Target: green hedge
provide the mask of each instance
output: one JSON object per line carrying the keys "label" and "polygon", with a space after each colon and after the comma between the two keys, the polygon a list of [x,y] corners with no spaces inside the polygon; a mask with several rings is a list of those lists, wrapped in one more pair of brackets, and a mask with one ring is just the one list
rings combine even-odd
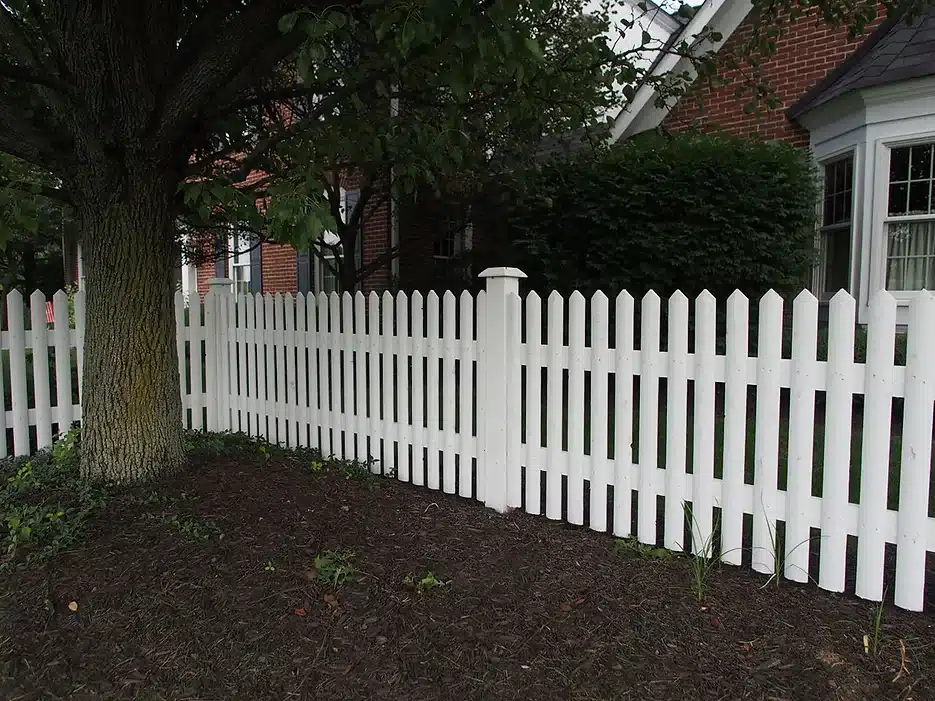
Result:
{"label": "green hedge", "polygon": [[625,288],[637,297],[651,288],[665,297],[678,289],[691,296],[706,288],[722,300],[736,288],[755,298],[771,288],[788,293],[801,288],[814,261],[817,180],[805,151],[778,144],[720,136],[690,134],[633,140],[596,153],[590,151],[570,160],[554,161],[511,174],[488,192],[478,218],[488,241],[487,257],[524,268],[533,287],[544,290],[592,292],[602,288],[609,296]]}

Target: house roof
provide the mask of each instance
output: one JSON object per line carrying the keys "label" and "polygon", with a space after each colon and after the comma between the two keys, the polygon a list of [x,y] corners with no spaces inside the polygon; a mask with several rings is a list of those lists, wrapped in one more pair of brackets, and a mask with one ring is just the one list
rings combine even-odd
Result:
{"label": "house roof", "polygon": [[904,18],[890,18],[883,22],[854,53],[787,110],[787,115],[793,119],[842,95],[868,88],[880,86],[935,74],[935,5],[931,5],[914,22]]}
{"label": "house roof", "polygon": [[[722,47],[752,8],[751,0],[706,0],[695,11],[691,19],[684,23],[680,31],[673,32],[663,51],[656,56],[648,71],[647,76],[656,76],[673,71],[694,75],[694,69],[689,60],[667,51],[678,42],[685,41],[696,51],[718,50]],[[656,105],[656,92],[653,85],[644,81],[638,88],[633,98],[619,112],[611,129],[610,140],[614,141],[658,125],[671,106]],[[706,27],[715,27],[722,36],[717,43],[709,39],[701,43],[696,39]]]}

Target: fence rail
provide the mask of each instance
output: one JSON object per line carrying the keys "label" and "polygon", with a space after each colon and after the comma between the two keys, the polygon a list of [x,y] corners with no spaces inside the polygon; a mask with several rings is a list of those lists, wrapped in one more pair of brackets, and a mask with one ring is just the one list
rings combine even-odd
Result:
{"label": "fence rail", "polygon": [[[900,607],[921,611],[925,602],[927,553],[935,550],[935,501],[931,484],[935,371],[935,298],[923,292],[911,306],[905,365],[895,363],[896,303],[886,292],[875,296],[870,308],[866,362],[854,362],[855,302],[842,292],[829,303],[827,360],[817,359],[819,301],[804,292],[793,301],[791,344],[784,344],[783,299],[773,292],[759,300],[755,321],[757,356],[749,357],[750,302],[739,292],[728,298],[724,323],[720,323],[715,298],[705,293],[693,301],[678,293],[665,302],[651,292],[638,303],[631,296],[519,296],[519,270],[495,269],[486,272],[486,290],[477,295],[232,295],[221,286],[188,307],[177,297],[177,342],[185,424],[195,429],[244,431],[282,444],[310,446],[339,458],[371,461],[372,468],[404,481],[478,500],[500,510],[515,508],[676,550],[718,555],[725,561],[841,592],[852,579],[857,596],[879,601],[887,583]],[[6,298],[10,327],[0,339],[7,365],[6,428],[0,448],[22,454],[51,443],[52,430],[81,418],[70,378],[80,359],[84,300],[76,298],[74,329],[60,323],[67,300],[61,292],[54,297],[54,325],[48,330],[42,294],[31,296],[29,331],[16,320],[26,319],[22,297],[13,292]],[[27,365],[27,354],[49,348],[55,363]]]}

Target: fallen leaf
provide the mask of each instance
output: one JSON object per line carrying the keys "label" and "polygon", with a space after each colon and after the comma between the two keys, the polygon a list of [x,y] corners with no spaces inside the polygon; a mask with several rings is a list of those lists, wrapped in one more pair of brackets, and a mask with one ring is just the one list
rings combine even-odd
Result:
{"label": "fallen leaf", "polygon": [[570,612],[572,608],[571,604],[565,603],[564,603],[560,605],[560,610],[563,612]]}
{"label": "fallen leaf", "polygon": [[75,601],[69,601],[68,606],[69,610],[73,612],[77,612],[79,607],[77,602]]}
{"label": "fallen leaf", "polygon": [[574,605],[580,605],[584,603],[585,601],[584,597],[574,601]]}
{"label": "fallen leaf", "polygon": [[306,616],[306,610],[303,608],[296,608],[294,613],[298,616]]}
{"label": "fallen leaf", "polygon": [[712,619],[712,626],[716,627],[717,628],[721,626],[721,621],[720,623],[719,619],[715,618],[716,619]]}
{"label": "fallen leaf", "polygon": [[325,594],[323,598],[328,605],[333,608],[338,608],[340,604],[338,597],[330,594]]}

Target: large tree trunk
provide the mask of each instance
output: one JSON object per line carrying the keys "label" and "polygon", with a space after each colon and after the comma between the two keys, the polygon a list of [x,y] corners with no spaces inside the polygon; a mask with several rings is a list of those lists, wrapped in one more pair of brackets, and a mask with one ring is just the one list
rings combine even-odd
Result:
{"label": "large tree trunk", "polygon": [[81,472],[88,478],[127,482],[145,480],[180,468],[183,460],[183,451],[178,362],[175,343],[174,289],[175,248],[172,197],[178,178],[168,174],[152,172],[128,176],[121,193],[101,201],[106,204],[80,211],[78,221],[83,250],[87,289]]}

